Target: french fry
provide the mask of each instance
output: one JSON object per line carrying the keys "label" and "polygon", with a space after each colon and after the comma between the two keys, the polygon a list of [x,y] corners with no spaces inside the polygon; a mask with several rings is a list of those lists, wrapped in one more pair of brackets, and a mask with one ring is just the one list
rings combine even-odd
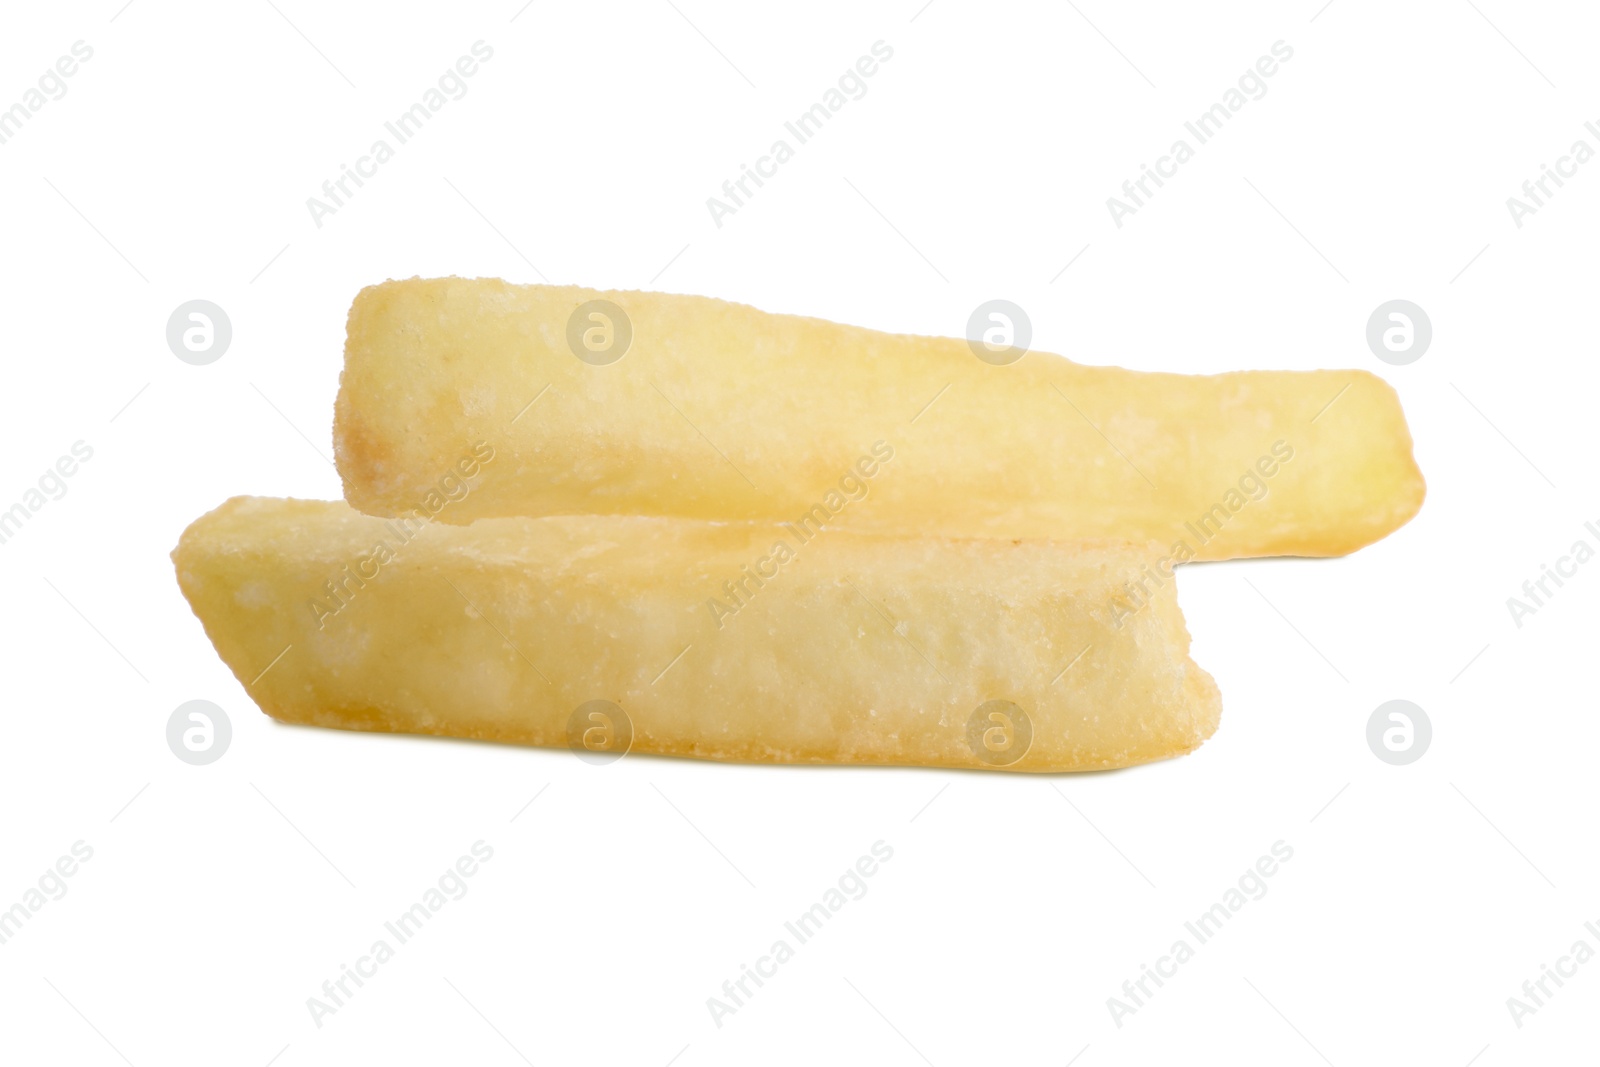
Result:
{"label": "french fry", "polygon": [[[346,359],[336,410],[335,445],[347,500],[362,511],[386,517],[410,511],[469,442],[488,442],[500,457],[472,496],[438,517],[455,524],[493,516],[594,513],[795,523],[808,510],[842,528],[923,536],[1155,541],[1182,560],[1347,553],[1386,535],[1417,513],[1425,491],[1396,394],[1383,380],[1363,371],[1242,372],[1200,377],[1079,365],[1049,354],[1029,353],[1010,366],[985,362],[966,340],[891,335],[702,298],[448,278],[391,282],[362,290],[349,314]],[[879,443],[895,456],[862,504],[840,482]]]}
{"label": "french fry", "polygon": [[1169,581],[1139,613],[1113,623],[1115,594],[1147,558],[1150,546],[898,537],[668,518],[585,516],[491,519],[464,526],[363,516],[342,503],[236,497],[188,527],[173,555],[180,586],[221,656],[263,711],[284,722],[571,747],[588,757],[635,752],[774,763],[902,764],[1049,772],[1121,767],[1189,752],[1214,732],[1221,710],[1216,685],[1188,656],[1189,639]]}

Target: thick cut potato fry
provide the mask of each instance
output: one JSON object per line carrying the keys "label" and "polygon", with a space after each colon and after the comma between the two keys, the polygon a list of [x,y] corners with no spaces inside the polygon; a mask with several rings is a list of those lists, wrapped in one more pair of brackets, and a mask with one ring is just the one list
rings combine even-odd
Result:
{"label": "thick cut potato fry", "polygon": [[562,746],[574,742],[588,755],[626,747],[641,752],[760,762],[898,764],[1059,771],[1120,767],[1189,752],[1215,731],[1221,709],[1215,683],[1188,658],[1189,637],[1168,581],[1138,613],[1113,623],[1115,593],[1146,559],[1151,546],[889,537],[832,531],[808,537],[787,526],[659,518],[595,516],[484,520],[467,526],[384,520],[359,514],[342,503],[236,498],[191,525],[173,555],[181,588],[225,662],[267,714],[287,722]]}
{"label": "thick cut potato fry", "polygon": [[[965,340],[891,335],[697,297],[450,279],[390,282],[361,291],[349,314],[346,359],[336,411],[335,444],[347,500],[363,512],[389,516],[414,512],[470,445],[485,441],[499,456],[476,492],[438,517],[454,524],[490,516],[596,513],[793,522],[808,513],[846,528],[918,535],[1155,541],[1177,561],[1281,554],[1323,556],[1350,552],[1395,530],[1417,512],[1425,491],[1396,394],[1383,380],[1363,371],[1242,372],[1200,377],[1085,366],[1037,352],[1004,367],[981,361]],[[894,455],[862,502],[857,462],[878,443]],[[613,302],[626,317],[584,307],[595,299]]]}

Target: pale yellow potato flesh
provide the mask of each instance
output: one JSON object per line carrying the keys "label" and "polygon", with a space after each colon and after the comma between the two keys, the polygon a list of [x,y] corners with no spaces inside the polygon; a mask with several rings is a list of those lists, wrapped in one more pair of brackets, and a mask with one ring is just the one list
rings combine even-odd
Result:
{"label": "pale yellow potato flesh", "polygon": [[[792,522],[820,504],[835,526],[896,534],[1155,541],[1175,559],[1344,554],[1383,537],[1416,514],[1425,492],[1397,395],[1382,379],[1364,371],[1244,372],[1195,377],[1088,366],[1034,351],[1007,367],[982,362],[965,340],[893,335],[698,297],[453,279],[394,281],[362,290],[351,307],[334,442],[347,500],[374,515],[410,514],[474,444],[487,443],[496,457],[472,495],[437,516],[454,524],[491,516],[595,513]],[[621,306],[633,328],[627,353],[609,366],[583,362],[569,348],[568,321],[581,304],[599,298]],[[839,485],[878,441],[893,453],[862,500],[847,503]]]}
{"label": "pale yellow potato flesh", "polygon": [[[189,526],[173,555],[182,590],[224,661],[264,711],[285,722],[567,747],[573,712],[591,700],[611,701],[632,721],[632,752],[776,763],[902,764],[1050,772],[1115,768],[1186,753],[1216,729],[1221,705],[1214,681],[1188,658],[1189,640],[1170,581],[1138,612],[1114,622],[1112,600],[1151,552],[1151,546],[879,536],[832,530],[804,539],[787,527],[665,518],[590,516],[485,520],[466,526],[387,522],[333,502],[236,497]],[[998,699],[1022,708],[1032,741],[1014,711],[969,727],[978,708]],[[583,748],[609,751],[605,735]]]}

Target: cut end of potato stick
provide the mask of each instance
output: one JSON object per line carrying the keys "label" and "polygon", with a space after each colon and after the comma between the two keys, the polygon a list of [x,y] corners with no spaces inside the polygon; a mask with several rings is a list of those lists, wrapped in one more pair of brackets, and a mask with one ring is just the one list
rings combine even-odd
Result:
{"label": "cut end of potato stick", "polygon": [[1221,706],[1214,680],[1193,663],[1171,576],[1128,593],[1160,546],[885,536],[762,523],[605,516],[491,519],[464,526],[364,516],[342,503],[236,497],[188,527],[173,555],[180,587],[221,656],[263,711],[284,722],[570,747],[585,758],[606,759],[628,752],[779,763],[899,764],[1036,771],[1120,768],[1189,752],[1216,730]]}
{"label": "cut end of potato stick", "polygon": [[[810,513],[839,528],[920,536],[1155,541],[1179,561],[1273,555],[1338,556],[1382,538],[1417,514],[1425,491],[1395,390],[1367,371],[1243,372],[1195,377],[1086,366],[1038,351],[997,355],[979,341],[894,335],[697,297],[448,278],[389,282],[362,290],[351,308],[335,428],[338,465],[350,503],[377,516],[423,515],[456,525],[487,517],[604,513],[791,523]],[[469,495],[458,491],[474,448],[485,469]]]}

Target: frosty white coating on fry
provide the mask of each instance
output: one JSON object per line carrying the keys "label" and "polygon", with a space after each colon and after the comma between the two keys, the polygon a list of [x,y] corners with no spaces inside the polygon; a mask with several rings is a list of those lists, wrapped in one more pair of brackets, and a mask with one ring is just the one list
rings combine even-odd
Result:
{"label": "frosty white coating on fry", "polygon": [[574,713],[593,701],[622,709],[635,752],[763,762],[893,764],[1065,771],[1127,766],[1192,751],[1215,730],[1220,710],[1216,685],[1188,657],[1189,639],[1170,584],[1134,615],[1113,626],[1109,602],[1153,546],[859,535],[833,530],[812,536],[771,524],[605,516],[484,520],[465,527],[434,523],[403,542],[392,524],[331,502],[236,498],[191,525],[173,555],[181,588],[222,657],[265,711],[284,722],[566,746]]}
{"label": "frosty white coating on fry", "polygon": [[[1384,536],[1416,514],[1425,492],[1397,397],[1384,381],[1363,371],[1241,372],[1201,377],[1086,366],[1036,352],[1007,367],[987,364],[965,340],[892,335],[698,297],[453,279],[394,281],[362,290],[351,309],[334,433],[346,498],[361,511],[387,516],[412,505],[436,471],[447,469],[462,441],[492,440],[502,458],[472,498],[441,517],[449,523],[506,515],[629,514],[783,522],[808,509],[873,440],[892,439],[898,451],[894,473],[874,489],[872,506],[853,509],[837,525],[896,534],[1177,542],[1189,524],[1208,528],[1193,558],[1344,554]],[[1275,441],[1290,443],[1295,454],[1261,501],[1234,508],[1228,492]]]}

